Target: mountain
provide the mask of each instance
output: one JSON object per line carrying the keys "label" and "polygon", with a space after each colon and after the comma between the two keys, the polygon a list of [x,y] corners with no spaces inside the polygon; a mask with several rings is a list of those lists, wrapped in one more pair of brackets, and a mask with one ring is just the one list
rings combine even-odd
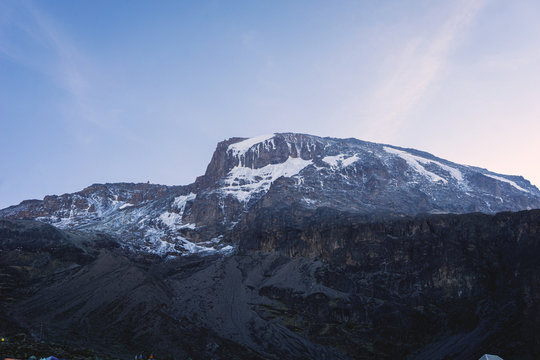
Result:
{"label": "mountain", "polygon": [[121,183],[92,185],[79,192],[26,201],[0,211],[0,334],[9,340],[0,344],[0,353],[9,357],[50,356],[52,349],[63,358],[132,358],[136,353],[176,359],[474,359],[491,352],[504,358],[537,359],[540,355],[540,278],[540,191],[522,177],[497,174],[484,169],[456,164],[421,151],[351,139],[323,138],[309,135],[286,133],[252,138],[233,138],[219,143],[204,174],[192,184],[181,186]]}
{"label": "mountain", "polygon": [[[540,262],[540,210],[495,214],[434,215],[366,222],[362,215],[323,208],[302,214],[296,209],[270,211],[266,209],[249,222],[250,226],[234,235],[239,250],[227,257],[217,254],[180,256],[166,259],[146,253],[127,251],[105,234],[62,230],[43,223],[29,220],[0,220],[0,333],[10,341],[20,333],[39,342],[63,344],[71,349],[88,348],[109,358],[132,358],[136,353],[153,354],[158,359],[414,359],[477,359],[486,352],[495,353],[506,359],[536,360],[540,353]],[[2,355],[22,357],[29,353],[21,342]],[[60,354],[33,351],[40,357]],[[63,356],[76,359],[77,350]]]}
{"label": "mountain", "polygon": [[170,186],[150,184],[95,184],[77,193],[46,197],[42,200],[28,200],[0,211],[0,217],[14,219],[33,219],[52,224],[59,228],[91,232],[100,231],[114,236],[120,240],[123,246],[133,250],[173,256],[191,253],[230,253],[236,246],[227,235],[255,211],[264,208],[292,207],[308,211],[324,207],[360,214],[373,218],[409,216],[432,213],[460,213],[481,212],[491,214],[502,211],[515,211],[540,208],[540,191],[523,177],[497,174],[481,168],[456,164],[421,151],[351,139],[324,138],[305,134],[281,133],[247,139],[243,138],[232,138],[218,144],[205,173],[192,184],[184,186]]}

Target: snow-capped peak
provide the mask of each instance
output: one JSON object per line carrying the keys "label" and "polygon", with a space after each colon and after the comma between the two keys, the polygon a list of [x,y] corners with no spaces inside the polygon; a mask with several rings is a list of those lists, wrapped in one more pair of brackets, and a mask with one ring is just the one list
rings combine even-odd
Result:
{"label": "snow-capped peak", "polygon": [[[245,139],[233,138],[219,143],[205,174],[192,184],[184,186],[169,186],[150,184],[95,184],[77,193],[46,197],[42,200],[28,201],[0,211],[0,217],[39,219],[63,228],[106,231],[119,237],[126,246],[165,255],[182,253],[228,251],[226,233],[242,221],[243,217],[254,207],[281,204],[294,204],[312,209],[324,207],[366,214],[402,214],[411,215],[441,212],[451,213],[515,211],[540,207],[540,191],[522,177],[497,174],[481,168],[456,164],[421,151],[351,139],[326,138],[304,134],[277,133]],[[275,184],[281,176],[293,180],[286,181]],[[208,239],[222,239],[215,243]],[[273,183],[276,190],[270,192]]]}
{"label": "snow-capped peak", "polygon": [[251,148],[256,144],[263,143],[273,138],[275,134],[266,134],[268,135],[263,135],[251,138],[229,145],[227,152],[231,152],[233,156],[239,156],[243,155]]}

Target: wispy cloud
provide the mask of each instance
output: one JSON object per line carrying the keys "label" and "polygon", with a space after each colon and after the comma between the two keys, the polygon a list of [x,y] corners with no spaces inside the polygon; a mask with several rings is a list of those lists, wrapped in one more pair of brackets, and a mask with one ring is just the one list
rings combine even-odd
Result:
{"label": "wispy cloud", "polygon": [[[457,8],[440,27],[430,33],[409,40],[391,63],[392,70],[384,77],[373,93],[366,115],[372,124],[368,131],[368,137],[372,139],[392,141],[409,112],[416,106],[429,90],[430,86],[439,78],[440,74],[463,32],[483,7],[486,0],[468,0],[459,2]],[[428,33],[428,28],[423,30]]]}
{"label": "wispy cloud", "polygon": [[94,135],[88,131],[89,127],[98,130],[104,130],[109,133],[119,133],[133,141],[143,142],[121,123],[119,115],[123,113],[117,106],[110,108],[111,99],[105,95],[103,79],[107,79],[107,70],[101,67],[71,39],[68,33],[45,11],[40,8],[38,3],[23,0],[19,2],[8,3],[10,16],[0,17],[0,27],[24,36],[23,44],[19,44],[7,36],[3,39],[0,31],[0,54],[28,68],[46,75],[68,95],[69,100],[61,105],[64,112],[64,118],[80,144],[88,144],[92,143]]}
{"label": "wispy cloud", "polygon": [[41,37],[53,48],[58,60],[54,70],[58,77],[57,79],[61,84],[69,93],[74,101],[80,119],[101,127],[107,126],[97,115],[91,103],[91,76],[92,66],[88,60],[65,34],[58,27],[52,19],[44,12],[39,9],[31,2],[26,2],[26,7],[34,19],[34,24],[37,28]]}

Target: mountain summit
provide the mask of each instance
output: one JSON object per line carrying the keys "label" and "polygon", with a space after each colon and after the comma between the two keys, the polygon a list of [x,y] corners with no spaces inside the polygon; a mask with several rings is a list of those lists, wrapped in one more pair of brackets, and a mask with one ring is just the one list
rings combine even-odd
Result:
{"label": "mountain summit", "polygon": [[540,191],[522,177],[497,174],[484,169],[456,164],[421,151],[351,139],[324,138],[301,134],[284,133],[251,138],[233,138],[219,143],[205,173],[187,186],[118,183],[92,185],[79,192],[30,200],[0,211],[0,287],[5,295],[0,301],[0,332],[8,339],[9,357],[21,358],[31,352],[20,336],[26,334],[37,343],[63,344],[78,353],[81,346],[119,358],[128,358],[147,351],[158,358],[231,359],[475,359],[489,351],[508,359],[537,360],[539,352],[540,294],[538,288],[540,269],[540,210],[512,211],[540,207]]}
{"label": "mountain summit", "polygon": [[497,174],[482,168],[457,164],[421,151],[352,139],[340,139],[292,133],[280,133],[250,138],[231,138],[218,144],[205,173],[192,184],[184,186],[118,183],[114,184],[95,184],[77,193],[46,197],[42,200],[28,200],[0,211],[0,217],[34,219],[55,225],[60,228],[87,231],[99,230],[119,237],[124,245],[135,250],[170,255],[193,253],[231,252],[235,247],[225,235],[254,209],[288,207],[308,211],[323,207],[370,216],[411,216],[430,213],[466,213],[475,212],[492,213],[540,208],[540,191],[523,177]]}

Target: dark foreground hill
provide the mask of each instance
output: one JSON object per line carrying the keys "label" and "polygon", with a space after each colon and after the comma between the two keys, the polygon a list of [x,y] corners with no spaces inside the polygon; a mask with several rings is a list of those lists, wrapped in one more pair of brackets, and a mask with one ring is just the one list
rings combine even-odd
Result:
{"label": "dark foreground hill", "polygon": [[137,352],[153,353],[157,358],[240,359],[476,359],[485,353],[495,353],[506,359],[538,359],[540,355],[540,210],[495,214],[438,215],[366,222],[363,217],[326,208],[308,211],[290,208],[256,208],[227,235],[226,241],[237,246],[234,254],[192,255],[165,259],[155,255],[130,251],[118,245],[118,240],[101,233],[60,230],[39,222],[20,220],[0,220],[0,333],[9,338],[23,333],[30,339],[62,344],[70,348],[83,348],[121,358],[132,358]]}

